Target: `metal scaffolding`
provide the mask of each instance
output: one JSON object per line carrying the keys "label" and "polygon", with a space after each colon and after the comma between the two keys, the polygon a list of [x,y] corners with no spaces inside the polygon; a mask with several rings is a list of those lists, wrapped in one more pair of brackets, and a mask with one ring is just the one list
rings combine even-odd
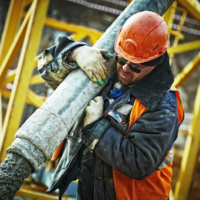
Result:
{"label": "metal scaffolding", "polygon": [[[184,200],[188,199],[188,197],[191,187],[196,163],[198,159],[198,153],[200,148],[199,143],[200,145],[200,136],[199,132],[200,128],[200,124],[198,123],[200,120],[200,84],[199,84],[194,105],[193,118],[188,132],[186,141],[182,160],[178,179],[176,183],[175,191],[173,196],[173,191],[171,194],[170,199],[175,200]],[[166,17],[165,19],[168,25],[170,31],[176,9],[182,12],[182,17],[180,21],[178,32],[180,33],[176,35],[173,44],[168,50],[169,55],[171,60],[173,58],[174,54],[188,51],[196,49],[200,49],[200,44],[199,40],[178,45],[178,41],[180,38],[181,31],[185,20],[188,13],[200,22],[200,3],[195,0],[190,1],[188,0],[176,0],[166,13]],[[200,64],[200,53],[198,53],[196,57],[188,63],[180,73],[175,77],[174,86],[177,87],[181,86],[198,68]],[[179,4],[184,8],[177,7],[177,4]]]}

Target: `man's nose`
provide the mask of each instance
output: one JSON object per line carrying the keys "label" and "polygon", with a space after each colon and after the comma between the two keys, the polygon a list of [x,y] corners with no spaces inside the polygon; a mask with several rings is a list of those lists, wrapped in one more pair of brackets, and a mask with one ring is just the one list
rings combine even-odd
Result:
{"label": "man's nose", "polygon": [[128,63],[124,64],[126,65],[122,65],[124,66],[122,67],[124,72],[132,72],[132,71]]}

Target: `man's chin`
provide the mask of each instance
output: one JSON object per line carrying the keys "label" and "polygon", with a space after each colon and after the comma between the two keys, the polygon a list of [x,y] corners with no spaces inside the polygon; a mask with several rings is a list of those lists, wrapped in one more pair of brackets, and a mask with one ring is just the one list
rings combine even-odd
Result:
{"label": "man's chin", "polygon": [[120,80],[118,81],[124,86],[129,86],[129,85],[126,81]]}
{"label": "man's chin", "polygon": [[127,87],[131,87],[135,85],[137,84],[133,82],[129,83],[125,82],[126,81],[120,80],[118,78],[118,80],[123,86]]}
{"label": "man's chin", "polygon": [[118,81],[124,86],[131,86],[135,84],[131,82],[131,84],[129,80],[125,79],[124,79],[118,75]]}

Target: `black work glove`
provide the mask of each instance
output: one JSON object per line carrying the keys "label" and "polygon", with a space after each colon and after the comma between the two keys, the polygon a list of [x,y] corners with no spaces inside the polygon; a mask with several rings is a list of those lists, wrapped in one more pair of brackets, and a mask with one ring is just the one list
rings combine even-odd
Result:
{"label": "black work glove", "polygon": [[90,124],[89,124],[82,129],[82,132],[84,136],[84,144],[89,147],[94,141],[95,140],[99,140],[106,130],[110,127],[111,127],[111,123],[106,119],[103,116],[101,117],[97,120],[93,122]]}

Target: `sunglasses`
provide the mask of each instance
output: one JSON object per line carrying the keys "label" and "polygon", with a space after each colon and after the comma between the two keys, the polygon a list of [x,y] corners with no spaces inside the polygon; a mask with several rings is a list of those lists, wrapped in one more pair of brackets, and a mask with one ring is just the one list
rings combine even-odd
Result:
{"label": "sunglasses", "polygon": [[122,65],[128,64],[130,68],[133,72],[139,73],[145,69],[147,67],[145,67],[142,69],[136,66],[132,63],[131,63],[123,58],[117,54],[115,54],[115,58],[118,63]]}

